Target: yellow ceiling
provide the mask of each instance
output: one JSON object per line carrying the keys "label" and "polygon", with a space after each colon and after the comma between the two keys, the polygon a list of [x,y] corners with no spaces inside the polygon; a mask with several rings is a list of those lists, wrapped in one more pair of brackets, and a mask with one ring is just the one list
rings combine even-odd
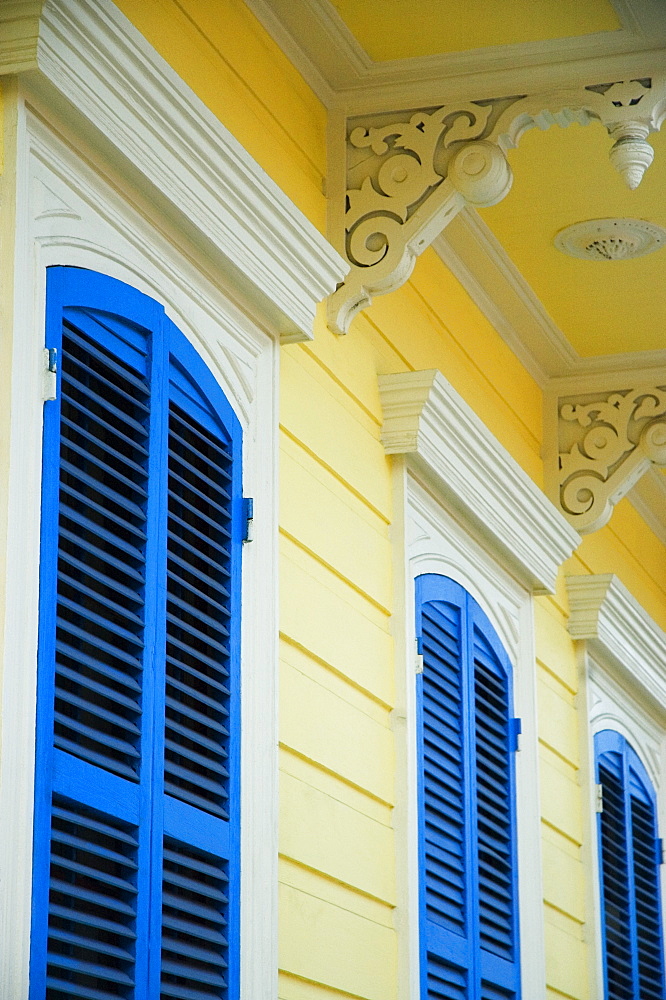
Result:
{"label": "yellow ceiling", "polygon": [[448,53],[515,43],[541,41],[616,30],[621,27],[610,0],[473,0],[352,0],[332,0],[333,4],[359,43],[373,60],[381,61]]}
{"label": "yellow ceiling", "polygon": [[572,223],[596,218],[635,217],[666,226],[666,135],[659,133],[651,137],[657,155],[636,191],[629,191],[608,160],[610,140],[604,128],[593,124],[586,127],[573,125],[566,129],[554,127],[544,133],[534,128],[508,156],[515,174],[511,193],[498,205],[482,211],[481,215],[570,343],[581,356],[666,348],[666,248],[633,260],[589,261],[570,258],[554,248],[552,240],[558,231]]}
{"label": "yellow ceiling", "polygon": [[[666,248],[633,260],[591,261],[568,257],[554,248],[553,239],[560,230],[572,224],[598,218],[635,217],[666,227],[666,128],[650,137],[657,155],[638,188],[631,192],[608,160],[612,141],[601,124],[527,131],[518,149],[508,152],[514,175],[513,189],[502,202],[479,213],[535,295],[577,353],[583,357],[666,349]],[[570,38],[595,35],[590,72],[623,73],[614,60],[619,46],[646,42],[628,15],[648,17],[650,0],[624,0],[627,22],[622,31],[612,0],[405,0],[329,0],[368,55],[377,62],[493,48],[490,66],[482,51],[463,61],[466,75],[478,60],[479,73],[493,76],[495,64],[514,81],[506,62],[516,58],[515,79],[520,80],[522,71],[546,70],[553,59],[567,59]],[[394,88],[418,86],[421,94],[428,88],[407,64],[380,68],[380,73],[395,73]],[[305,48],[316,62],[322,47],[335,50],[335,37],[322,34],[309,50],[306,17],[291,24],[297,36],[301,30]],[[269,0],[285,11],[316,11],[327,3],[311,4],[311,0]],[[659,8],[666,0],[653,0],[656,46],[661,46],[666,23],[659,20]],[[514,48],[504,56],[498,47],[537,42],[518,59]],[[456,87],[456,60],[442,60],[442,73],[449,69]],[[350,93],[360,86],[351,71]],[[537,45],[562,38],[560,46]],[[387,99],[401,101],[389,87]],[[339,60],[347,58],[345,47],[340,47]],[[644,65],[633,56],[628,65]],[[622,78],[611,75],[595,83]],[[316,20],[307,22],[315,34]],[[520,88],[497,93],[521,93]],[[324,58],[322,72],[331,68]],[[488,281],[496,280],[491,266]],[[576,65],[579,80],[582,61]],[[431,101],[438,100],[436,86]],[[646,73],[653,57],[647,57]],[[502,82],[498,86],[521,86]]]}

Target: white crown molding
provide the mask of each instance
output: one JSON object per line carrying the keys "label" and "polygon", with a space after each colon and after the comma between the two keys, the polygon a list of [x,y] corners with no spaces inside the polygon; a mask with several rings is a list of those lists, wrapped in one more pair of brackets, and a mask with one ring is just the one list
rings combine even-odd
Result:
{"label": "white crown molding", "polygon": [[17,24],[26,30],[14,32],[17,68],[38,66],[29,76],[29,85],[50,102],[59,99],[63,115],[68,112],[62,98],[86,120],[86,138],[101,137],[127,160],[149,194],[156,190],[195,231],[200,242],[227,263],[227,268],[287,341],[311,339],[316,305],[344,278],[348,265],[166,62],[155,51],[110,0],[47,0],[43,7],[38,37],[33,33],[35,0],[18,0],[0,9],[3,40],[0,73],[13,66],[7,28]]}
{"label": "white crown molding", "polygon": [[662,713],[666,704],[666,635],[614,574],[586,576],[568,576],[566,581],[570,608],[569,631],[573,638],[586,641],[591,654],[603,664],[612,666],[624,677],[629,676],[653,705],[658,704]]}
{"label": "white crown molding", "polygon": [[433,243],[433,248],[524,366],[542,387],[554,375],[571,373],[577,359],[576,353],[492,232],[474,209],[467,207],[460,212]]}
{"label": "white crown molding", "polygon": [[633,378],[641,382],[660,381],[666,368],[666,349],[581,357],[573,348],[488,226],[473,208],[468,207],[459,212],[433,244],[433,248],[482,312],[539,385],[562,395],[612,388],[618,374],[632,372]]}
{"label": "white crown molding", "polygon": [[659,0],[616,0],[615,5],[623,27],[619,30],[545,41],[498,46],[431,56],[375,63],[363,49],[329,0],[247,0],[248,6],[285,51],[324,103],[353,115],[392,107],[424,105],[463,99],[482,99],[494,94],[515,94],[556,89],[595,79],[612,81],[640,73],[647,63],[655,74],[666,70],[666,12]]}
{"label": "white crown molding", "polygon": [[316,57],[308,55],[300,42],[291,31],[271,0],[246,0],[247,5],[260,23],[299,72],[321,102],[328,108],[334,107],[336,102],[335,89],[328,77],[322,71],[316,61]]}
{"label": "white crown molding", "polygon": [[655,534],[662,544],[666,547],[666,477],[658,468],[653,467],[636,483],[628,495],[628,499],[645,522],[650,530]]}
{"label": "white crown molding", "polygon": [[404,454],[413,470],[436,488],[438,495],[496,551],[522,582],[536,593],[553,593],[559,566],[579,544],[581,538],[443,376],[436,369],[379,376],[379,385],[384,417],[382,440],[387,454]]}

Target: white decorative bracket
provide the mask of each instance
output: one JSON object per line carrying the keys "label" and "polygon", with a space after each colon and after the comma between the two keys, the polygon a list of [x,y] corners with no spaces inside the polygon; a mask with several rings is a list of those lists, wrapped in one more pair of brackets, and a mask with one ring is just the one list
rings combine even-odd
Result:
{"label": "white decorative bracket", "polygon": [[573,396],[560,396],[557,402],[558,479],[554,488],[560,508],[571,524],[582,534],[597,530],[607,522],[616,503],[625,496],[651,465],[666,466],[666,386],[653,384]]}
{"label": "white decorative bracket", "polygon": [[346,196],[338,211],[337,236],[353,269],[329,300],[329,326],[335,333],[346,333],[354,316],[372,302],[372,296],[396,289],[407,280],[418,257],[465,205],[480,207],[496,204],[508,193],[513,178],[505,155],[529,128],[600,122],[614,141],[608,156],[630,188],[636,188],[654,155],[646,136],[659,129],[666,115],[666,78],[647,77],[594,85],[543,95],[508,97],[351,118],[346,123]]}

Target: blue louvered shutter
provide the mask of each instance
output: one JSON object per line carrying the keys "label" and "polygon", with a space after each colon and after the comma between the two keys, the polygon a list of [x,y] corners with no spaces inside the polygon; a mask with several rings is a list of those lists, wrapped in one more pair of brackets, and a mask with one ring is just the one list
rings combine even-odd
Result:
{"label": "blue louvered shutter", "polygon": [[598,821],[603,928],[603,943],[606,998],[612,1000],[630,996],[640,1000],[663,998],[664,978],[659,875],[660,854],[657,834],[656,801],[653,787],[639,758],[624,737],[612,730],[604,730],[595,736],[597,779],[603,790],[603,808]]}
{"label": "blue louvered shutter", "polygon": [[425,667],[420,682],[421,831],[421,863],[424,885],[422,908],[425,934],[425,955],[429,984],[429,998],[466,998],[470,963],[468,943],[469,865],[467,838],[468,821],[465,798],[465,760],[467,752],[464,739],[462,620],[463,609],[457,601],[427,600],[425,593],[419,603],[420,612],[419,631]]}
{"label": "blue louvered shutter", "polygon": [[[164,793],[165,738],[165,702],[182,701],[179,718],[194,710],[194,692],[169,693],[173,686],[186,685],[185,670],[167,681],[168,590],[174,602],[183,601],[183,584],[166,582],[173,575],[167,495],[172,462],[169,457],[169,399],[174,397],[172,374],[180,351],[189,372],[205,386],[197,391],[228,450],[217,478],[235,481],[218,524],[220,533],[238,535],[237,518],[240,438],[237,422],[209,372],[154,301],[113,279],[78,269],[52,268],[47,289],[48,343],[59,352],[59,392],[45,412],[31,994],[36,1000],[63,1000],[70,997],[135,1000],[158,994],[160,958],[148,944],[164,924],[182,954],[178,992],[170,991],[167,971],[164,996],[232,998],[236,985],[228,967],[237,934],[237,878],[230,878],[230,866],[237,868],[237,811],[222,833]],[[233,537],[219,570],[222,627],[227,635],[226,692],[219,700],[219,713],[227,719],[213,767],[237,748],[227,717],[238,717],[238,547]],[[213,957],[205,962],[200,943],[191,955],[184,925],[168,929],[169,918],[195,911],[201,940],[208,936]],[[219,767],[218,779],[237,803],[237,780],[230,789],[228,761]],[[191,982],[206,981],[202,991],[187,993],[186,964]],[[161,904],[163,883],[179,902]],[[207,697],[206,683],[196,680],[197,696]],[[196,754],[193,740],[182,744]]]}
{"label": "blue louvered shutter", "polygon": [[166,650],[164,725],[164,800],[161,989],[163,1000],[227,1000],[237,994],[238,964],[231,961],[230,927],[238,927],[238,880],[230,882],[229,865],[238,852],[238,828],[230,813],[230,803],[239,801],[238,661],[239,636],[240,518],[233,515],[241,502],[240,464],[234,460],[234,419],[219,388],[194,353],[172,327],[169,377]]}
{"label": "blue louvered shutter", "polygon": [[510,665],[492,628],[475,601],[456,582],[430,573],[416,579],[417,631],[425,668],[418,679],[419,799],[421,894],[421,941],[422,995],[425,1000],[510,1000],[519,997],[518,929],[517,925],[513,765],[510,741]]}
{"label": "blue louvered shutter", "polygon": [[479,938],[482,1000],[516,997],[519,993],[516,854],[515,841],[515,804],[513,790],[513,763],[511,739],[511,712],[510,669],[507,659],[486,618],[478,607],[471,606],[469,612],[471,621],[474,688],[476,852],[477,856]]}

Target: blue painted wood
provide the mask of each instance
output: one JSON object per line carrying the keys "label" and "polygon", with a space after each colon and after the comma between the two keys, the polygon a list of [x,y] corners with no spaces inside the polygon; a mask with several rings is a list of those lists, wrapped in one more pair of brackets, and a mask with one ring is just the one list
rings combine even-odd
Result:
{"label": "blue painted wood", "polygon": [[517,882],[511,664],[484,611],[458,583],[433,573],[416,578],[417,641],[424,657],[424,673],[417,676],[417,720],[419,767],[420,918],[421,988],[422,998],[451,997],[474,1000],[500,995],[515,1000],[520,996],[517,895]]}
{"label": "blue painted wood", "polygon": [[206,997],[233,1000],[238,994],[240,818],[240,557],[243,536],[240,423],[209,370],[156,302],[118,281],[77,268],[50,268],[47,286],[47,346],[58,349],[58,395],[45,409],[36,779],[31,994],[32,1000],[80,998]]}
{"label": "blue painted wood", "polygon": [[595,735],[596,780],[603,787],[603,810],[598,817],[598,832],[600,859],[600,883],[605,990],[606,1000],[618,1000],[629,995],[639,1000],[656,1000],[664,996],[664,969],[660,889],[656,794],[643,764],[624,736],[612,730],[605,730]]}

